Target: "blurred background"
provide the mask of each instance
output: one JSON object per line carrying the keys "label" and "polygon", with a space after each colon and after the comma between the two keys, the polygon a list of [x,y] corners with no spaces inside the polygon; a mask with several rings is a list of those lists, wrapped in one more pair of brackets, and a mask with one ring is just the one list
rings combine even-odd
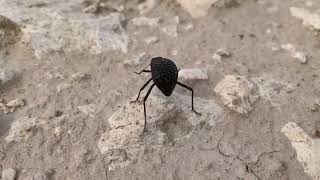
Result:
{"label": "blurred background", "polygon": [[[219,179],[223,180],[244,179],[291,179],[320,179],[319,139],[320,135],[320,64],[319,60],[320,1],[314,0],[122,0],[0,0],[0,171],[4,180],[106,179]],[[159,56],[172,59],[180,70],[178,80],[194,88],[195,108],[204,115],[197,117],[190,110],[190,92],[178,86],[173,97],[165,98],[155,89],[147,103],[149,124],[147,133],[141,134],[143,119],[142,103],[130,104],[142,85],[149,79],[150,74],[137,75],[132,72],[140,70],[150,63],[151,58]]]}

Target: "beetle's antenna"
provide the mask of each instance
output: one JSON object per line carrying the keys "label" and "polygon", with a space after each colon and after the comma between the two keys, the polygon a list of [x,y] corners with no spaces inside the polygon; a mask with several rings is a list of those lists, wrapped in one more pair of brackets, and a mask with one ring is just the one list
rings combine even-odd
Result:
{"label": "beetle's antenna", "polygon": [[135,72],[133,73],[140,74],[143,72],[152,72],[149,70],[144,70],[150,65],[149,63],[146,67],[139,72]]}

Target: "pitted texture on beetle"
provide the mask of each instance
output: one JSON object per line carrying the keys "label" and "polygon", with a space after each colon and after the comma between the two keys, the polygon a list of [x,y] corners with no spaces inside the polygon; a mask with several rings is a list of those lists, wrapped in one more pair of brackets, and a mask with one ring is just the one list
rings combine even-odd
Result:
{"label": "pitted texture on beetle", "polygon": [[152,78],[157,87],[159,88],[164,95],[169,96],[171,95],[176,85],[177,80],[178,76],[178,71],[176,65],[171,60],[164,58],[160,57],[156,57],[151,60],[151,62],[150,67],[151,65]]}

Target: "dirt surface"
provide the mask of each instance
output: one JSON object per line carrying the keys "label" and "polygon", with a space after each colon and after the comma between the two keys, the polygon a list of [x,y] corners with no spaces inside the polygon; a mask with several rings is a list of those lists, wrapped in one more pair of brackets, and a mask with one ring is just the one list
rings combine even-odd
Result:
{"label": "dirt surface", "polygon": [[[315,138],[320,126],[320,112],[314,107],[320,97],[320,45],[317,33],[302,25],[301,21],[291,16],[289,10],[290,6],[307,7],[313,10],[320,9],[320,2],[313,0],[311,8],[302,1],[283,0],[255,1],[251,0],[243,1],[234,6],[212,6],[204,17],[193,18],[176,2],[166,0],[160,2],[144,16],[151,18],[161,17],[158,26],[135,26],[130,19],[140,16],[138,10],[127,8],[120,12],[126,18],[122,25],[125,31],[132,40],[127,53],[120,50],[110,50],[95,54],[90,53],[87,49],[53,52],[37,60],[29,43],[21,42],[9,46],[2,52],[0,61],[1,69],[12,70],[15,74],[7,83],[0,83],[0,98],[8,102],[15,99],[23,99],[25,104],[11,113],[0,112],[0,171],[10,167],[17,171],[17,179],[97,179],[219,179],[223,180],[242,179],[262,179],[305,180],[312,179],[304,170],[302,165],[297,159],[296,152],[288,140],[280,131],[285,124],[291,121],[296,123],[310,136]],[[99,151],[98,144],[101,135],[110,129],[107,119],[121,106],[129,102],[148,78],[149,74],[137,75],[132,72],[142,69],[149,63],[151,57],[160,56],[172,59],[179,68],[207,68],[208,80],[191,81],[187,83],[193,87],[196,97],[213,100],[224,109],[222,120],[210,127],[206,124],[195,127],[192,135],[162,145],[157,149],[146,147],[144,155],[125,167],[109,171],[108,157]],[[214,91],[215,86],[227,75],[241,75],[258,84],[260,89],[260,99],[254,103],[253,109],[247,117],[227,109]],[[28,123],[32,119],[37,119],[33,125],[24,130],[22,140],[8,141],[6,139],[14,122],[18,121]],[[304,64],[292,57],[288,51],[274,48],[288,43],[292,44],[298,49],[308,54],[308,61]],[[178,122],[184,119],[178,116],[169,121],[165,131],[173,133],[170,128],[177,129],[173,126],[181,126],[179,133],[184,134],[188,125]],[[232,54],[219,60],[212,57],[219,48],[225,49]],[[146,53],[148,58],[137,65],[130,64],[130,60],[138,57],[142,53]],[[117,10],[100,8],[97,17],[107,16]],[[177,28],[177,33],[166,33],[173,23]],[[158,37],[150,45],[144,41],[147,37]],[[81,14],[86,5],[79,2],[79,6],[75,8]],[[176,92],[189,95],[188,91],[177,87]],[[50,4],[44,5],[38,4],[34,10],[54,5]],[[139,3],[132,0],[132,5],[126,2],[128,7],[135,7]],[[202,108],[195,106],[201,112]],[[129,65],[124,62],[129,61]]]}

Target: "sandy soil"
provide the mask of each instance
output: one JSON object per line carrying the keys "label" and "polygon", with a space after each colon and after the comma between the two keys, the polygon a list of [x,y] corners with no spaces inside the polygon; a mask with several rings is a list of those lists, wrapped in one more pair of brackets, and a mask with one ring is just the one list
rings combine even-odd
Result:
{"label": "sandy soil", "polygon": [[[310,137],[316,137],[316,131],[319,126],[320,112],[311,110],[320,94],[320,64],[319,37],[290,14],[289,6],[305,6],[303,1],[273,0],[265,2],[248,0],[235,7],[211,7],[205,17],[194,19],[175,2],[162,1],[146,16],[151,17],[161,17],[163,22],[159,27],[136,27],[129,20],[139,15],[134,11],[125,11],[126,20],[125,30],[134,40],[127,54],[117,51],[109,51],[95,56],[85,51],[77,51],[53,54],[40,60],[36,59],[30,46],[20,43],[10,47],[2,57],[1,63],[4,67],[16,70],[16,76],[9,82],[1,86],[0,97],[7,101],[18,98],[23,99],[27,103],[12,113],[6,114],[0,112],[0,171],[10,167],[17,171],[17,179],[120,179],[222,179],[226,180],[237,179],[265,179],[302,180],[312,179],[304,172],[302,164],[297,160],[295,149],[291,147],[290,142],[280,131],[283,126],[290,121],[297,123]],[[145,52],[151,57],[161,56],[173,59],[179,68],[208,68],[209,79],[190,83],[195,92],[195,96],[213,100],[224,107],[219,98],[214,92],[214,87],[227,74],[241,75],[251,78],[264,77],[265,82],[281,82],[292,85],[293,89],[288,92],[280,83],[270,83],[265,90],[269,98],[261,98],[254,105],[253,110],[247,118],[225,108],[224,119],[214,127],[198,127],[192,136],[173,143],[165,144],[157,150],[146,150],[144,156],[126,167],[109,171],[106,157],[100,153],[97,145],[101,134],[108,129],[107,119],[121,106],[137,95],[139,89],[147,79],[148,75],[134,75],[134,71],[142,69],[151,59],[146,60],[142,65],[132,66],[125,65],[125,61]],[[33,129],[31,137],[24,141],[7,143],[5,139],[13,122],[24,118],[39,118],[43,126]],[[271,46],[290,43],[306,52],[310,57],[306,64],[302,64],[286,51],[273,51]],[[161,31],[161,27],[174,21],[175,16],[179,16],[180,21],[177,27],[178,37],[172,37]],[[211,57],[218,48],[223,48],[232,53],[232,57],[224,58],[219,62]],[[77,107],[94,103],[96,109],[94,116],[86,115]],[[160,41],[146,45],[144,38],[155,35]],[[313,1],[313,9],[320,8],[320,3]],[[104,9],[99,16],[105,15],[110,12]],[[176,92],[189,93],[178,87]],[[87,74],[80,77],[73,77],[78,73]],[[194,25],[192,29],[185,28],[190,24]],[[57,87],[63,88],[57,93]]]}

